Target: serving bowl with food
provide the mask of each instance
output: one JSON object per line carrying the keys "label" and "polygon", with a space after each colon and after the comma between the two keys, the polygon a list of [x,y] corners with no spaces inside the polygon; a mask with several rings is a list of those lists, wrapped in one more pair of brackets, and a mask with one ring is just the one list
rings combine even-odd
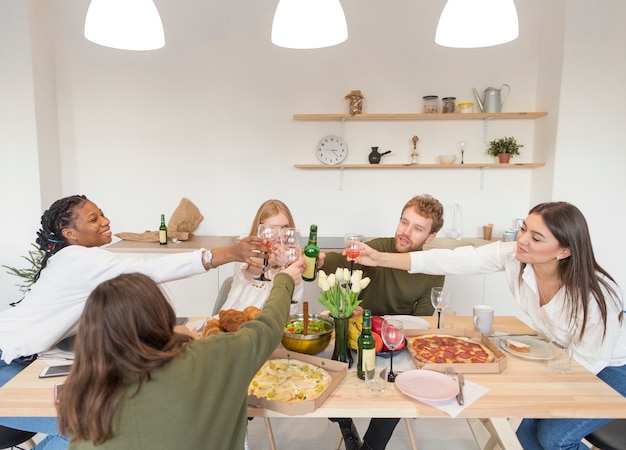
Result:
{"label": "serving bowl with food", "polygon": [[285,348],[292,351],[313,355],[318,354],[326,348],[331,340],[334,324],[331,319],[315,314],[308,314],[308,331],[306,335],[304,332],[304,314],[290,315],[284,329],[282,343]]}

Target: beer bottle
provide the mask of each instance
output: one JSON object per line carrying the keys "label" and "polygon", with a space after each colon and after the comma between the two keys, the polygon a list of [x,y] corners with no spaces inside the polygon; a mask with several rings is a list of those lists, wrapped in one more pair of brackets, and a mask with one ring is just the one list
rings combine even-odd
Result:
{"label": "beer bottle", "polygon": [[159,231],[159,241],[160,245],[166,245],[167,243],[167,227],[165,223],[164,214],[161,214],[161,221]]}

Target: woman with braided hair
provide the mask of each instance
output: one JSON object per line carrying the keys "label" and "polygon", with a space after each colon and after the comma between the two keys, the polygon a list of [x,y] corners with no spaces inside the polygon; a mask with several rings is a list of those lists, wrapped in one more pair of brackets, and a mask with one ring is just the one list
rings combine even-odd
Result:
{"label": "woman with braided hair", "polygon": [[[145,259],[122,257],[99,247],[111,243],[112,237],[109,220],[96,204],[83,195],[73,195],[55,201],[42,216],[36,242],[45,253],[41,267],[30,290],[18,304],[0,313],[0,387],[35,359],[37,353],[48,350],[64,338],[75,334],[80,315],[91,291],[102,282],[124,273],[139,272],[149,276],[158,283],[162,283],[195,275],[229,262],[238,261],[255,265],[261,249],[259,237],[249,236],[231,246],[210,250],[200,249],[193,252],[172,254],[153,259]],[[67,441],[57,434],[55,418],[1,418],[0,425],[47,434],[48,438],[35,448],[62,449],[67,447]]]}

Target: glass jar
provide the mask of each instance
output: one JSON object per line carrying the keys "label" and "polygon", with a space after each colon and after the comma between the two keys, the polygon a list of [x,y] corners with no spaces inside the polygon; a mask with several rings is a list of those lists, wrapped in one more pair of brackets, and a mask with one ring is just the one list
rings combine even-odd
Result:
{"label": "glass jar", "polygon": [[444,97],[442,100],[443,104],[442,111],[444,113],[454,113],[455,111],[455,104],[456,98],[454,97]]}
{"label": "glass jar", "polygon": [[438,113],[438,96],[434,95],[428,95],[423,97],[423,112],[426,114]]}

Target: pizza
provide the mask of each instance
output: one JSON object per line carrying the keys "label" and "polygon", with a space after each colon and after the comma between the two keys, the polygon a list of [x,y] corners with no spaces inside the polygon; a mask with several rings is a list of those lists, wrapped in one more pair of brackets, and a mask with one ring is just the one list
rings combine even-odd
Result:
{"label": "pizza", "polygon": [[315,365],[292,359],[272,359],[265,362],[251,382],[248,388],[248,394],[261,398],[287,403],[296,403],[316,399],[332,383],[332,377],[327,371]]}
{"label": "pizza", "polygon": [[494,353],[484,345],[469,338],[456,336],[431,334],[421,336],[411,337],[409,343],[409,351],[413,357],[422,363],[434,363],[438,364],[447,363],[488,363],[494,361],[495,357]]}

